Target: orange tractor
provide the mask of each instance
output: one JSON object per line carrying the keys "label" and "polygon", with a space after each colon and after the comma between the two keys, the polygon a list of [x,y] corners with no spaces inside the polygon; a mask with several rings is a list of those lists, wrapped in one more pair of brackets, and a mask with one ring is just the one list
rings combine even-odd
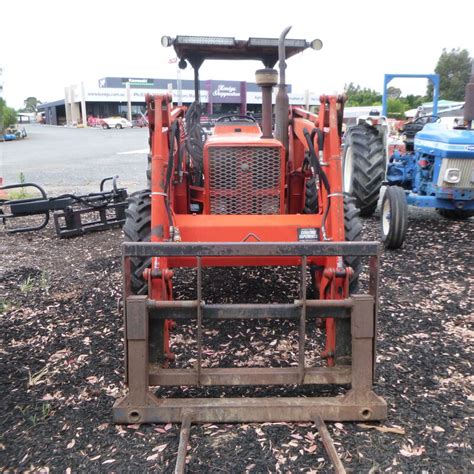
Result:
{"label": "orange tractor", "polygon": [[[179,36],[162,38],[163,46],[173,46],[183,67],[189,62],[194,69],[196,101],[189,107],[174,106],[169,95],[147,96],[150,152],[148,174],[150,189],[131,196],[124,230],[127,241],[123,245],[125,337],[127,395],[115,403],[112,412],[116,423],[179,422],[186,416],[197,422],[244,422],[328,420],[380,420],[386,417],[386,402],[372,391],[375,356],[379,247],[377,242],[359,242],[361,227],[353,200],[342,193],[341,134],[344,96],[321,96],[318,115],[290,105],[285,83],[286,59],[309,48],[320,49],[321,42],[286,38],[289,28],[277,39]],[[299,338],[297,365],[289,367],[203,367],[203,326],[206,321],[247,319],[296,320]],[[256,71],[256,83],[262,87],[262,125],[250,116],[226,116],[217,122],[211,135],[204,134],[200,126],[199,67],[207,59],[261,60],[266,68]],[[230,266],[274,266],[300,268],[300,295],[292,304],[208,304],[202,298],[203,268]],[[157,398],[150,386],[217,385],[301,385],[338,384],[352,386],[342,397]],[[171,368],[170,331],[182,320],[195,320],[197,327],[197,360],[192,368]],[[320,353],[324,363],[311,367],[304,358],[307,345],[307,321],[319,319],[325,331],[325,345]],[[173,283],[175,268],[194,268],[197,274],[196,300],[173,300]],[[363,257],[368,257],[370,274],[368,294],[355,294]],[[272,90],[276,85],[278,89],[273,123]],[[278,60],[279,71],[272,69]]]}

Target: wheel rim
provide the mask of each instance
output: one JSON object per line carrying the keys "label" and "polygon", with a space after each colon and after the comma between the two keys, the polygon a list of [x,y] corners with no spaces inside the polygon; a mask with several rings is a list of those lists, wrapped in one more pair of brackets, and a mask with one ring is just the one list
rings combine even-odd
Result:
{"label": "wheel rim", "polygon": [[343,185],[344,192],[348,193],[352,193],[352,183],[353,163],[353,159],[352,148],[350,145],[347,149],[344,159]]}
{"label": "wheel rim", "polygon": [[384,236],[387,236],[390,230],[391,220],[392,219],[391,212],[391,208],[389,199],[386,199],[383,204],[382,211],[382,231]]}

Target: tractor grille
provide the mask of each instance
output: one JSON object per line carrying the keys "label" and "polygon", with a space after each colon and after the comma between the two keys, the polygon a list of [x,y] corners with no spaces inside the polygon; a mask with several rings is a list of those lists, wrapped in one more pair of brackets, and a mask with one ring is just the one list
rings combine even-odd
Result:
{"label": "tractor grille", "polygon": [[209,185],[211,214],[229,214],[233,215],[256,214],[278,214],[280,209],[280,149],[276,147],[209,147]]}
{"label": "tractor grille", "polygon": [[[474,182],[472,181],[474,178],[474,159],[469,159],[450,158],[442,160],[440,171],[438,179],[438,186],[448,188],[455,188],[474,189]],[[443,181],[444,176],[447,169],[455,168],[460,170],[461,178],[460,182],[454,184]]]}

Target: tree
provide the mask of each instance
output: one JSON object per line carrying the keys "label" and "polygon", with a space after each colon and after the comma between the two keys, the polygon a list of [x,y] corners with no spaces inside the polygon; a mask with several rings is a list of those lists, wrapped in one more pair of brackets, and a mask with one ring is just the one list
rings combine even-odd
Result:
{"label": "tree", "polygon": [[0,98],[0,133],[5,128],[16,123],[17,119],[16,113],[14,109],[7,106],[5,101]]}
{"label": "tree", "polygon": [[348,98],[347,102],[347,106],[362,106],[381,105],[382,95],[374,90],[366,88],[362,88],[358,85],[351,83],[345,85],[344,90]]}
{"label": "tree", "polygon": [[[472,60],[469,56],[469,52],[465,49],[456,48],[448,52],[444,48],[436,66],[435,72],[440,75],[440,97],[446,100],[463,101],[465,94],[465,87],[469,80]],[[433,97],[433,86],[430,81],[427,90],[427,97]]]}
{"label": "tree", "polygon": [[387,88],[387,95],[389,99],[399,99],[401,96],[402,90],[398,88],[391,86]]}
{"label": "tree", "polygon": [[22,110],[21,108],[21,112],[36,113],[38,110],[37,106],[43,102],[39,101],[36,97],[29,97],[24,100],[24,106]]}
{"label": "tree", "polygon": [[405,102],[403,99],[399,99],[389,98],[387,102],[387,115],[391,118],[399,118],[397,119],[403,118],[404,114],[406,110]]}
{"label": "tree", "polygon": [[409,110],[410,109],[416,108],[420,106],[425,102],[428,102],[430,98],[417,95],[409,94],[405,98],[401,98],[406,101],[405,102]]}

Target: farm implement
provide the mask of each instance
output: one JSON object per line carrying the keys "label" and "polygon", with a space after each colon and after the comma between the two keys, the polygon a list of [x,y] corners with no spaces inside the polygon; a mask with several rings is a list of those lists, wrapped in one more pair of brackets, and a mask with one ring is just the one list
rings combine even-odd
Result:
{"label": "farm implement", "polygon": [[[340,149],[344,96],[321,96],[318,115],[289,104],[285,80],[286,59],[310,48],[321,49],[322,42],[286,38],[289,28],[277,39],[179,36],[162,38],[162,45],[174,47],[182,68],[189,64],[194,68],[195,101],[190,107],[174,106],[170,95],[147,95],[150,152],[148,175],[150,188],[131,195],[124,230],[126,241],[123,245],[125,352],[127,395],[114,403],[113,416],[115,423],[148,423],[183,422],[182,445],[186,445],[190,423],[219,422],[321,421],[380,420],[387,416],[386,402],[373,392],[377,319],[379,250],[377,242],[360,242],[361,226],[353,199],[343,193]],[[283,320],[296,320],[299,339],[297,365],[289,367],[206,367],[203,346],[204,325],[211,321],[244,321],[258,319],[271,320],[276,326]],[[249,115],[227,116],[217,121],[211,135],[204,134],[200,126],[199,69],[204,60],[260,60],[265,67],[256,71],[256,82],[262,89],[262,125]],[[300,288],[294,303],[209,304],[203,299],[204,271],[211,267],[240,267],[244,266],[298,268]],[[208,386],[311,385],[351,385],[344,395],[332,397],[313,397],[160,398],[150,386]],[[197,357],[193,368],[172,368],[174,356],[169,333],[183,320],[195,322]],[[326,336],[319,366],[312,366],[305,360],[308,321],[320,320]],[[195,298],[183,300],[172,297],[177,268],[195,269],[197,285]],[[364,257],[369,260],[369,286],[367,294],[356,294]],[[274,124],[272,116],[272,88],[278,87]],[[279,72],[272,68],[279,61]]]}
{"label": "farm implement", "polygon": [[[122,226],[125,221],[125,210],[128,204],[128,194],[125,188],[117,188],[117,177],[112,177],[101,180],[99,192],[81,195],[75,194],[65,194],[55,197],[48,197],[44,189],[36,183],[20,183],[0,186],[0,191],[22,190],[15,191],[18,195],[18,199],[0,198],[0,220],[3,224],[5,232],[11,234],[42,230],[49,223],[51,212],[53,216],[57,236],[61,238],[73,237]],[[21,197],[29,194],[25,189],[33,190],[41,195],[38,197]],[[112,181],[112,190],[105,190],[105,185],[108,181]],[[41,217],[41,221],[35,220],[35,216]]]}

